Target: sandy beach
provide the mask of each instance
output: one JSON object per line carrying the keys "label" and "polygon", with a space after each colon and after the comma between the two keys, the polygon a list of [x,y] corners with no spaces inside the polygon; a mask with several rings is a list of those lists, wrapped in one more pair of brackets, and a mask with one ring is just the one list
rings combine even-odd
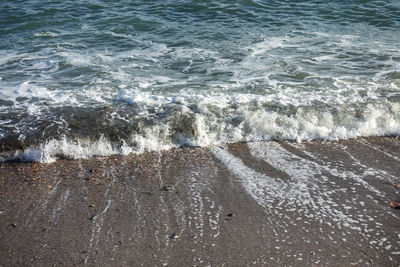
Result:
{"label": "sandy beach", "polygon": [[57,266],[61,265],[118,266],[347,266],[398,266],[400,262],[400,210],[389,207],[389,200],[400,200],[400,190],[392,186],[400,182],[400,139],[392,137],[373,137],[336,141],[239,143],[209,148],[186,148],[128,156],[57,161],[49,164],[10,162],[0,163],[0,266]]}

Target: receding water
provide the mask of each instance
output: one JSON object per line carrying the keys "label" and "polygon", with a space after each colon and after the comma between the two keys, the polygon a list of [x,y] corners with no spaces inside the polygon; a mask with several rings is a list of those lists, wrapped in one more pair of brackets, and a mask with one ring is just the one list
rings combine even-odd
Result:
{"label": "receding water", "polygon": [[33,1],[3,1],[0,5],[0,148],[5,156],[19,151],[19,156],[30,159],[50,160],[57,156],[76,158],[97,155],[122,154],[187,145],[209,145],[229,142],[277,139],[303,140],[348,138],[373,135],[399,135],[400,129],[400,1],[146,1]]}

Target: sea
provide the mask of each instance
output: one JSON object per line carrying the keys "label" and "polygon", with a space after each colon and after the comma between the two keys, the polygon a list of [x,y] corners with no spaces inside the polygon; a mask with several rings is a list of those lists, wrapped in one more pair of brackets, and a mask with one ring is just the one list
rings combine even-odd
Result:
{"label": "sea", "polygon": [[197,0],[130,1],[70,0],[1,0],[0,5],[0,160],[11,159],[48,162],[62,158],[75,159],[99,156],[122,155],[169,149],[174,147],[223,145],[227,143],[275,140],[288,140],[292,141],[345,139],[363,136],[398,136],[400,132],[400,0],[331,1],[311,0],[225,0],[219,1]]}

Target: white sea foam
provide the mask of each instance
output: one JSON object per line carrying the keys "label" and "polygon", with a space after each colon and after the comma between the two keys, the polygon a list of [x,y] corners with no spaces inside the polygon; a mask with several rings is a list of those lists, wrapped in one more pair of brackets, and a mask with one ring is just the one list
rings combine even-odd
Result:
{"label": "white sea foam", "polygon": [[[122,90],[114,97],[118,101],[138,106],[140,110],[136,114],[139,120],[155,113],[164,113],[166,117],[153,126],[146,126],[139,132],[133,133],[126,143],[135,145],[126,146],[112,143],[104,138],[90,142],[81,140],[79,142],[65,139],[60,140],[54,139],[44,144],[39,148],[32,147],[26,150],[22,157],[20,152],[17,156],[30,160],[38,160],[47,162],[58,156],[62,156],[70,158],[83,158],[93,156],[105,156],[116,154],[138,153],[153,150],[159,150],[183,145],[198,146],[206,146],[234,142],[267,140],[271,139],[288,140],[306,140],[319,139],[332,140],[350,138],[361,136],[400,135],[399,104],[391,103],[384,105],[367,105],[354,115],[340,110],[327,110],[319,111],[305,107],[294,108],[292,115],[262,108],[264,99],[250,95],[238,95],[231,97],[224,95],[183,95],[174,97],[157,95],[137,90]],[[26,94],[35,94],[45,97],[53,97],[44,92],[38,93],[27,85],[21,89]],[[33,106],[28,109],[31,114],[40,112]],[[136,118],[122,117],[127,123]]]}
{"label": "white sea foam", "polygon": [[[293,109],[293,113],[287,114],[262,108],[263,105],[273,102],[273,96],[259,96],[247,94],[238,94],[234,96],[229,96],[224,94],[214,95],[190,95],[183,92],[178,96],[172,97],[156,95],[138,91],[120,91],[116,97],[118,101],[141,104],[147,107],[160,107],[164,105],[195,105],[200,111],[197,115],[210,127],[224,128],[220,134],[230,134],[226,130],[234,130],[233,128],[242,130],[244,140],[217,140],[221,141],[249,141],[273,138],[301,140],[310,139],[336,139],[375,135],[400,134],[400,121],[398,117],[400,113],[400,104],[392,103],[360,106],[358,112],[353,115],[345,110],[342,111],[338,108],[334,108],[332,113],[329,109],[319,111],[306,106]],[[225,115],[227,119],[241,118],[239,124],[234,127],[225,121],[219,121],[213,114],[213,110],[228,111]]]}
{"label": "white sea foam", "polygon": [[138,104],[155,107],[167,102],[171,101],[171,97],[164,97],[155,95],[151,95],[150,93],[137,90],[131,91],[125,90],[123,90],[117,93],[116,100],[118,101],[125,102],[129,104]]}
{"label": "white sea foam", "polygon": [[[262,206],[270,212],[283,203],[289,210],[292,209],[307,217],[314,218],[329,223],[330,219],[347,227],[358,228],[359,222],[350,216],[345,214],[339,209],[334,206],[338,206],[331,196],[334,192],[334,190],[327,191],[315,184],[326,181],[317,166],[313,163],[304,165],[305,162],[301,162],[295,157],[293,158],[282,150],[276,151],[273,149],[268,149],[269,154],[268,157],[262,157],[262,159],[274,164],[272,166],[288,174],[290,181],[284,182],[280,179],[267,176],[257,172],[244,165],[242,161],[223,149],[219,148],[214,148],[214,154],[237,178],[244,187],[249,195],[253,197],[258,204]],[[316,180],[316,177],[321,177],[321,181]],[[277,149],[278,145],[273,144]],[[280,216],[285,216],[281,213]]]}
{"label": "white sea foam", "polygon": [[59,140],[55,139],[50,140],[36,149],[27,149],[23,151],[17,151],[12,158],[13,160],[30,161],[34,161],[44,163],[50,163],[60,158],[76,159],[116,155],[126,155],[134,153],[142,153],[148,151],[157,151],[169,149],[175,145],[171,143],[161,142],[155,137],[158,135],[153,135],[148,137],[140,135],[132,137],[133,141],[135,142],[135,146],[129,146],[124,142],[118,146],[103,137],[98,140],[70,140],[65,137]]}
{"label": "white sea foam", "polygon": [[59,35],[59,34],[54,32],[48,31],[41,31],[43,32],[38,32],[34,34],[34,37],[55,37]]}

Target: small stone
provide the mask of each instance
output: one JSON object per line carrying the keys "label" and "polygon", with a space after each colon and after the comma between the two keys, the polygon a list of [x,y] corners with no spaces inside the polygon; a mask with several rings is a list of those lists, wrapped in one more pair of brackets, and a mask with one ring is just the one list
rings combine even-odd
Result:
{"label": "small stone", "polygon": [[16,224],[14,223],[10,224],[11,227],[16,228]]}
{"label": "small stone", "polygon": [[163,191],[171,191],[173,188],[171,186],[165,185],[167,186],[164,186],[160,189]]}
{"label": "small stone", "polygon": [[400,209],[400,202],[394,201],[390,201],[389,204],[390,207],[394,209]]}
{"label": "small stone", "polygon": [[225,216],[231,217],[234,217],[236,215],[234,213],[230,213]]}
{"label": "small stone", "polygon": [[172,239],[176,239],[180,236],[175,233],[174,233],[170,235],[170,238]]}
{"label": "small stone", "polygon": [[89,206],[90,208],[94,208],[95,206],[95,204],[90,204]]}

